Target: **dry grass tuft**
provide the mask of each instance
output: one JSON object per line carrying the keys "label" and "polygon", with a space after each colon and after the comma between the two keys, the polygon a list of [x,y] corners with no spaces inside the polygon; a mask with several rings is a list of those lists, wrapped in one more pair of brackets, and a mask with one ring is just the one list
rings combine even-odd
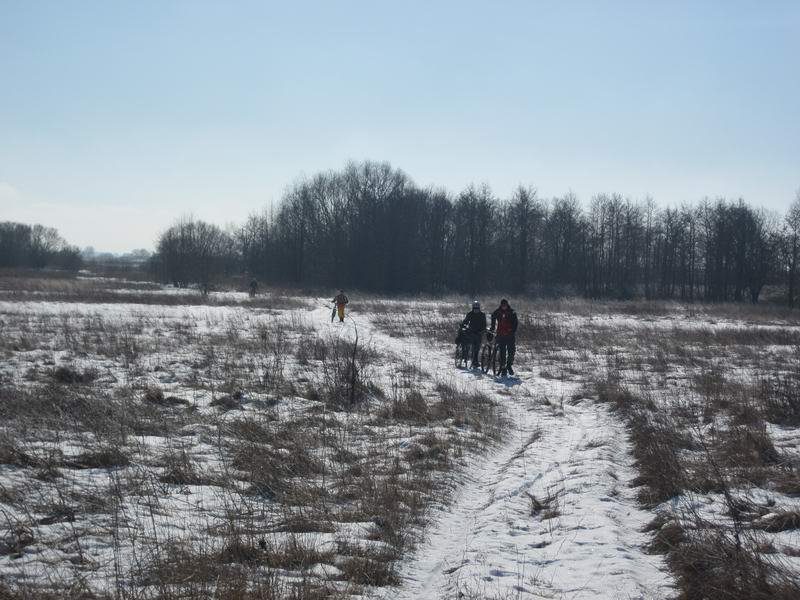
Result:
{"label": "dry grass tuft", "polygon": [[672,520],[659,515],[655,518],[644,528],[644,532],[654,533],[653,537],[646,547],[647,551],[653,554],[666,554],[673,551],[677,551],[680,545],[685,542],[686,538],[684,527],[676,520]]}
{"label": "dry grass tuft", "polygon": [[778,532],[791,531],[800,529],[800,510],[792,511],[781,511],[767,515],[753,523],[753,527],[768,532]]}
{"label": "dry grass tuft", "polygon": [[12,558],[19,558],[26,547],[36,542],[33,531],[30,526],[24,523],[15,523],[4,531],[2,537],[0,537],[0,556],[9,556]]}
{"label": "dry grass tuft", "polygon": [[318,459],[312,454],[311,449],[303,444],[301,439],[294,440],[290,438],[282,449],[270,444],[277,441],[273,436],[258,443],[236,440],[230,442],[231,466],[241,473],[242,479],[249,484],[251,493],[261,497],[285,501],[291,496],[301,493],[309,493],[314,488],[305,478],[322,472],[322,466]]}
{"label": "dry grass tuft", "polygon": [[432,420],[450,420],[457,427],[467,427],[486,436],[490,440],[500,439],[505,421],[495,402],[486,395],[480,392],[467,392],[441,382],[436,386],[439,401],[430,406],[429,413]]}
{"label": "dry grass tuft", "polygon": [[114,447],[103,447],[93,451],[83,453],[73,458],[64,461],[64,466],[70,468],[81,469],[104,468],[108,469],[130,465],[131,461],[129,455],[118,448]]}
{"label": "dry grass tuft", "polygon": [[[800,427],[800,366],[797,373],[783,375],[777,374],[772,377],[762,380],[758,392],[759,397],[763,404],[765,418],[768,422],[789,427]],[[800,365],[800,358],[797,363]]]}
{"label": "dry grass tuft", "polygon": [[430,420],[430,412],[426,399],[418,389],[408,389],[402,394],[394,397],[387,405],[383,407],[379,414],[380,417],[391,420],[416,424],[427,424]]}
{"label": "dry grass tuft", "polygon": [[599,382],[597,388],[599,401],[609,403],[627,419],[637,469],[639,474],[632,483],[635,487],[644,487],[639,493],[639,500],[647,506],[654,506],[678,495],[689,487],[685,469],[681,463],[679,450],[691,446],[691,442],[663,412],[655,412],[652,401],[642,401],[612,379]]}
{"label": "dry grass tuft", "polygon": [[693,532],[667,553],[667,562],[677,577],[680,591],[678,598],[682,600],[787,600],[799,598],[800,588],[796,580],[789,577],[762,558],[759,552],[745,546],[720,530],[708,529]]}
{"label": "dry grass tuft", "polygon": [[89,384],[97,378],[97,372],[91,369],[81,371],[71,366],[63,366],[63,365],[56,368],[53,372],[53,379],[59,383],[68,384]]}
{"label": "dry grass tuft", "polygon": [[10,465],[20,467],[26,467],[37,466],[38,462],[35,458],[29,455],[23,448],[17,439],[7,432],[0,432],[0,464]]}
{"label": "dry grass tuft", "polygon": [[399,584],[400,580],[396,574],[392,563],[379,558],[378,560],[366,557],[358,556],[351,556],[342,560],[338,563],[338,567],[342,572],[345,579],[353,583],[360,585],[385,587],[383,586],[395,586]]}
{"label": "dry grass tuft", "polygon": [[161,457],[160,462],[164,468],[164,472],[159,476],[159,481],[163,483],[177,485],[209,485],[214,482],[207,474],[203,474],[201,468],[185,449],[181,449],[177,451],[170,451],[166,453]]}

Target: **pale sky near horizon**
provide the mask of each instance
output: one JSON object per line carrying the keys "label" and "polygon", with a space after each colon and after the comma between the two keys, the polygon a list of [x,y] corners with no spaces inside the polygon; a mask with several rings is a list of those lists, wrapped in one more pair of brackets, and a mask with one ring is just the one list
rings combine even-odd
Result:
{"label": "pale sky near horizon", "polygon": [[422,186],[437,185],[456,193],[471,183],[487,182],[501,198],[519,184],[534,185],[545,199],[573,191],[586,203],[596,194],[616,192],[636,200],[651,195],[660,206],[696,202],[705,197],[743,198],[756,206],[784,212],[800,187],[800,1],[683,1],[657,2],[319,1],[0,1],[0,219],[56,226],[69,243],[117,252],[153,247],[158,233],[186,213],[219,224],[237,222],[279,200],[285,188],[302,175],[343,167],[348,160],[388,161]]}

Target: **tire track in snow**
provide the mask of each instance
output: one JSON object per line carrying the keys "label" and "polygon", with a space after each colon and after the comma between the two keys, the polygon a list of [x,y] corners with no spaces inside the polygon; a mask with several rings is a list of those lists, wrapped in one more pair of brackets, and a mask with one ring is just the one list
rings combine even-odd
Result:
{"label": "tire track in snow", "polygon": [[[641,549],[647,538],[639,531],[653,516],[639,509],[628,483],[635,475],[624,426],[604,407],[588,400],[570,401],[580,384],[536,378],[521,364],[520,385],[505,385],[490,378],[455,369],[450,357],[414,340],[393,338],[377,330],[362,316],[355,320],[361,340],[371,341],[438,373],[452,373],[455,381],[488,394],[504,408],[511,427],[503,443],[487,455],[472,458],[449,505],[437,509],[425,540],[400,568],[401,588],[380,590],[380,597],[402,600],[494,597],[586,599],[595,598],[650,600],[672,595],[673,584],[661,557],[648,555]],[[326,326],[327,309],[314,310],[314,320]],[[536,511],[532,497],[542,506]]]}

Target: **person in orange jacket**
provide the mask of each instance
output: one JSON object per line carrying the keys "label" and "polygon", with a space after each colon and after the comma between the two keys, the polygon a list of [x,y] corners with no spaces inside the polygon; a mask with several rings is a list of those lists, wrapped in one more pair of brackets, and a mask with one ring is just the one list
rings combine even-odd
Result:
{"label": "person in orange jacket", "polygon": [[339,290],[339,293],[334,297],[333,302],[336,306],[337,311],[340,322],[344,322],[345,312],[345,307],[349,302],[349,300],[342,290]]}

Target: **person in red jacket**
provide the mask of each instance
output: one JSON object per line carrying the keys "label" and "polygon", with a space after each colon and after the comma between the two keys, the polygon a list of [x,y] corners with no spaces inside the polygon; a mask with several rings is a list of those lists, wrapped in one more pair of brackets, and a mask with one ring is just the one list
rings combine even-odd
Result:
{"label": "person in red jacket", "polygon": [[499,349],[501,370],[500,375],[503,377],[514,374],[513,365],[515,354],[515,336],[518,325],[518,319],[516,313],[510,306],[506,299],[502,299],[499,308],[494,311],[491,316],[491,325],[490,330],[496,333],[496,343]]}

